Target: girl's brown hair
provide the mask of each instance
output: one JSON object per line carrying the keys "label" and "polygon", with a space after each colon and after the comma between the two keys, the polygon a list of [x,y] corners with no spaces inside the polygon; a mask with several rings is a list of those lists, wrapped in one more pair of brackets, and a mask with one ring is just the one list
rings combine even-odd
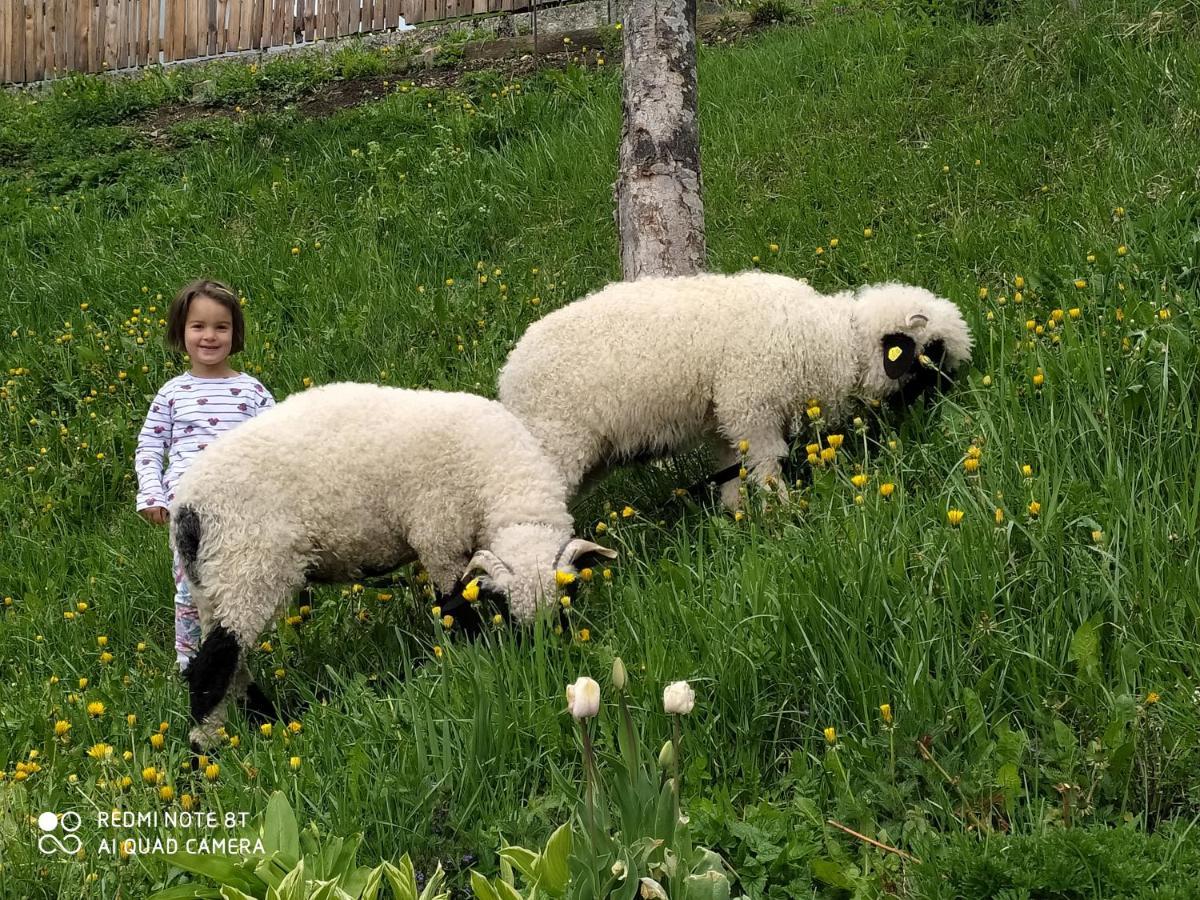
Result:
{"label": "girl's brown hair", "polygon": [[183,287],[176,296],[168,308],[165,341],[168,348],[181,352],[185,352],[184,334],[189,308],[194,299],[201,296],[206,297],[222,305],[230,312],[233,330],[230,354],[235,354],[243,349],[245,328],[243,314],[235,292],[228,286],[221,282],[213,280],[201,279],[192,282]]}

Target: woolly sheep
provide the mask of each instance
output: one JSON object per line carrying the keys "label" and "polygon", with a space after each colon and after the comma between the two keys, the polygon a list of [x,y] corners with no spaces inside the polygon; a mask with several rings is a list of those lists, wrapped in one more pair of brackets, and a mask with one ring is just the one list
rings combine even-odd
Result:
{"label": "woolly sheep", "polygon": [[367,384],[339,383],[297,394],[217,440],[203,452],[179,483],[171,510],[171,532],[187,573],[204,635],[199,652],[188,668],[194,747],[209,746],[225,718],[228,697],[247,695],[252,708],[262,709],[266,699],[250,680],[245,654],[305,582],[341,582],[388,571],[419,558],[439,595],[466,617],[477,614],[462,599],[463,580],[478,572],[480,592],[493,601],[506,601],[512,617],[521,623],[532,619],[538,606],[555,599],[558,570],[572,574],[596,558],[617,556],[613,551],[573,537],[564,486],[532,436],[501,404],[470,394],[396,389]]}
{"label": "woolly sheep", "polygon": [[[703,438],[711,443],[724,473],[737,471],[739,441],[750,442],[745,464],[756,481],[779,477],[789,438],[814,400],[828,424],[843,421],[855,402],[891,399],[908,404],[927,391],[946,387],[954,370],[970,358],[971,334],[957,306],[921,288],[889,282],[824,297],[803,280],[755,271],[732,275],[715,274],[614,283],[531,324],[511,352],[499,376],[499,400],[525,423],[560,469],[570,495],[591,472],[630,457],[675,451]],[[728,507],[739,504],[738,479],[725,480],[720,496]]]}

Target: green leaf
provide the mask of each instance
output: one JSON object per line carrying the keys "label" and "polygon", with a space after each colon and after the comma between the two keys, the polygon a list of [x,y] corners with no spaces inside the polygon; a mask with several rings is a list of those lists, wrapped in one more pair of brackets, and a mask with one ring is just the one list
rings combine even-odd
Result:
{"label": "green leaf", "polygon": [[[525,900],[525,898],[512,886],[503,881],[493,883],[501,900]],[[533,900],[536,896],[536,890],[530,894],[529,900]]]}
{"label": "green leaf", "polygon": [[370,870],[367,874],[362,888],[358,895],[361,900],[376,900],[383,878],[383,868],[382,865]]}
{"label": "green leaf", "polygon": [[152,895],[147,900],[220,900],[221,894],[219,889],[192,883],[167,888]]}
{"label": "green leaf", "polygon": [[711,870],[703,873],[691,875],[684,880],[683,900],[729,900],[731,891],[728,877],[724,873]]}
{"label": "green leaf", "polygon": [[268,894],[269,900],[305,900],[305,867],[302,859],[296,865],[281,882],[278,887],[272,889]]}
{"label": "green leaf", "polygon": [[508,846],[501,849],[499,853],[501,858],[523,873],[530,884],[536,882],[538,875],[538,869],[539,855],[523,847]]}
{"label": "green leaf", "polygon": [[977,744],[984,742],[987,736],[986,718],[981,701],[975,691],[966,687],[963,691],[963,699],[965,707],[968,730],[968,737],[974,739]]}
{"label": "green leaf", "polygon": [[275,791],[268,802],[264,818],[262,839],[266,853],[278,852],[283,863],[289,867],[295,866],[300,858],[300,840],[295,815],[285,795],[279,791]]}
{"label": "green leaf", "polygon": [[486,878],[472,869],[470,876],[471,886],[476,900],[500,900],[499,895]]}
{"label": "green leaf", "polygon": [[1070,659],[1076,663],[1079,672],[1090,679],[1095,677],[1098,673],[1100,657],[1100,625],[1102,621],[1102,613],[1097,613],[1079,626],[1072,639],[1069,652]]}
{"label": "green leaf", "polygon": [[841,864],[829,858],[821,858],[810,861],[810,871],[814,879],[834,887],[850,891],[853,887],[853,882],[846,874]]}
{"label": "green leaf", "polygon": [[1022,786],[1019,769],[1016,764],[1010,762],[1001,766],[996,775],[996,783],[1003,793],[1007,809],[1011,812],[1013,806],[1021,794]]}
{"label": "green leaf", "polygon": [[446,894],[439,893],[446,874],[439,864],[436,870],[428,879],[424,888],[420,894],[418,900],[433,900],[447,896]]}
{"label": "green leaf", "polygon": [[226,857],[204,854],[174,853],[172,854],[156,854],[151,858],[157,858],[186,871],[211,879],[219,884],[232,886],[257,898],[262,898],[266,893],[268,885],[242,865]]}
{"label": "green leaf", "polygon": [[391,888],[395,900],[417,900],[417,892],[413,867],[407,854],[404,854],[398,865],[394,865],[389,862],[383,864],[384,874]]}
{"label": "green leaf", "polygon": [[254,900],[256,899],[232,886],[226,885],[221,888],[219,895],[224,900]]}
{"label": "green leaf", "polygon": [[568,862],[571,850],[572,837],[569,823],[563,823],[550,837],[540,860],[538,885],[553,895],[561,895],[565,890],[569,879]]}

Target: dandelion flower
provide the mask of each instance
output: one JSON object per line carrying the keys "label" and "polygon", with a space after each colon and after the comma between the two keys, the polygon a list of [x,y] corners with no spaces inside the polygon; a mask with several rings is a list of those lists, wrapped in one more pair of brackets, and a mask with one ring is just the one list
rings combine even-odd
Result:
{"label": "dandelion flower", "polygon": [[893,720],[892,710],[889,703],[883,703],[878,707],[885,725],[890,725]]}
{"label": "dandelion flower", "polygon": [[963,461],[964,470],[968,473],[973,473],[977,472],[980,466],[980,460],[975,457],[969,457]]}
{"label": "dandelion flower", "polygon": [[1119,245],[1116,251],[1118,256],[1124,256],[1128,253],[1128,249],[1126,245]]}
{"label": "dandelion flower", "polygon": [[55,722],[54,728],[54,732],[56,736],[61,738],[66,736],[72,727],[70,722],[63,720],[59,720]]}
{"label": "dandelion flower", "polygon": [[1156,691],[1150,691],[1146,696],[1145,701],[1147,705],[1157,704],[1160,700],[1160,694]]}
{"label": "dandelion flower", "polygon": [[1034,500],[1028,504],[1028,511],[1030,516],[1034,518],[1038,517],[1040,513],[1041,505],[1038,501]]}
{"label": "dandelion flower", "polygon": [[210,782],[214,782],[219,778],[220,772],[220,766],[216,763],[209,763],[204,770],[204,777]]}
{"label": "dandelion flower", "polygon": [[949,524],[953,527],[958,527],[963,520],[965,514],[962,510],[954,509],[950,509],[947,513],[947,517]]}
{"label": "dandelion flower", "polygon": [[824,729],[823,732],[825,741],[831,746],[835,744],[837,739],[837,733],[835,727],[829,726]]}
{"label": "dandelion flower", "polygon": [[1004,512],[1002,508],[997,507],[994,511],[994,521],[997,526],[1003,525],[1004,520]]}
{"label": "dandelion flower", "polygon": [[857,488],[861,490],[869,481],[869,476],[862,473],[858,473],[851,477],[851,483]]}
{"label": "dandelion flower", "polygon": [[271,738],[273,731],[273,724],[268,722],[260,724],[260,732],[264,738]]}
{"label": "dandelion flower", "polygon": [[149,741],[153,749],[157,750],[161,750],[165,744],[165,737],[160,733],[155,733],[150,736]]}
{"label": "dandelion flower", "polygon": [[113,747],[106,743],[101,742],[93,745],[87,752],[90,757],[96,760],[103,760],[110,759],[113,754]]}
{"label": "dandelion flower", "polygon": [[578,633],[578,640],[581,642],[586,642],[590,641],[590,630],[587,628],[582,628]]}
{"label": "dandelion flower", "polygon": [[479,578],[475,578],[466,585],[462,591],[462,597],[472,603],[478,601],[480,593]]}
{"label": "dandelion flower", "polygon": [[869,227],[863,229],[863,234],[865,238],[871,238],[873,235],[873,229]]}
{"label": "dandelion flower", "polygon": [[822,462],[833,462],[836,458],[836,449],[832,447],[826,447],[821,451],[820,458]]}
{"label": "dandelion flower", "polygon": [[636,515],[636,510],[632,507],[627,505],[623,508],[621,512],[621,516],[625,518],[630,518]]}
{"label": "dandelion flower", "polygon": [[174,788],[169,785],[162,785],[159,789],[158,794],[161,801],[169,803],[174,799],[175,793]]}
{"label": "dandelion flower", "polygon": [[576,580],[577,576],[573,573],[561,570],[557,570],[555,574],[555,581],[557,586],[562,587],[572,584]]}
{"label": "dandelion flower", "polygon": [[1081,290],[1087,288],[1087,281],[1084,279],[1077,279],[1074,281],[1074,285],[1076,288]]}
{"label": "dandelion flower", "polygon": [[879,490],[880,495],[885,498],[890,498],[893,494],[895,490],[895,484],[890,482],[886,482],[880,485]]}
{"label": "dandelion flower", "polygon": [[158,777],[158,773],[155,767],[152,766],[142,769],[142,780],[148,784],[155,784]]}
{"label": "dandelion flower", "polygon": [[86,707],[88,715],[94,718],[100,717],[105,713],[106,709],[105,705],[99,701],[91,701]]}
{"label": "dandelion flower", "polygon": [[828,445],[835,450],[840,449],[844,441],[844,435],[840,434],[832,434],[828,436],[827,441]]}

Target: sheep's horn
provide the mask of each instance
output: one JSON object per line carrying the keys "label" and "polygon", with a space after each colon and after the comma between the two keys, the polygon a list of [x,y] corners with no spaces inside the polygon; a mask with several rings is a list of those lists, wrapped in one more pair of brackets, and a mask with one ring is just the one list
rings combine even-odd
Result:
{"label": "sheep's horn", "polygon": [[928,317],[922,314],[914,313],[908,317],[907,324],[909,328],[922,328],[928,324]]}

